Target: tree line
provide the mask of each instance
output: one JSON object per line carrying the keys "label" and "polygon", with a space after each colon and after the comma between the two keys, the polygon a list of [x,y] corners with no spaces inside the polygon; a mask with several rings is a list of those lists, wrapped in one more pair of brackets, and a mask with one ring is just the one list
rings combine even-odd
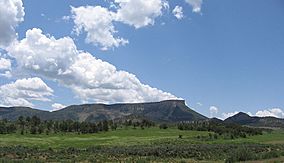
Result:
{"label": "tree line", "polygon": [[57,121],[51,120],[41,120],[38,116],[26,117],[20,116],[16,121],[0,120],[0,134],[7,134],[19,132],[22,134],[42,134],[44,133],[48,135],[50,133],[68,132],[83,133],[81,134],[104,132],[111,130],[115,130],[119,127],[126,126],[124,127],[133,126],[133,128],[139,127],[143,129],[146,127],[150,127],[156,125],[152,122],[145,119],[140,121],[136,121],[130,120],[120,121],[106,120],[94,123],[90,122],[82,122],[70,120]]}
{"label": "tree line", "polygon": [[[219,135],[223,135],[224,137],[228,137],[232,139],[242,137],[242,138],[246,138],[247,136],[262,135],[262,133],[264,130],[265,129],[258,128],[254,128],[240,125],[232,123],[222,123],[211,121],[193,121],[195,122],[184,123],[180,123],[177,125],[179,130],[186,130],[205,131],[213,132],[215,133]],[[216,137],[216,135],[215,134],[212,136]]]}

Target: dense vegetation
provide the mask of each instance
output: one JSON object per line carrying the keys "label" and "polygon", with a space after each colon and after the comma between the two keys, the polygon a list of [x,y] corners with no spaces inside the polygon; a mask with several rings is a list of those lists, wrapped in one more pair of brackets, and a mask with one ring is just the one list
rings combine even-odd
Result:
{"label": "dense vegetation", "polygon": [[[0,133],[0,161],[5,162],[12,160],[21,160],[43,162],[63,162],[67,161],[84,162],[186,162],[203,160],[210,162],[214,161],[221,162],[233,162],[251,160],[259,160],[271,158],[283,159],[284,153],[284,132],[280,131],[267,132],[263,130],[230,124],[221,124],[213,122],[201,122],[173,124],[156,124],[150,121],[144,119],[138,120],[104,121],[95,123],[85,122],[78,122],[69,120],[65,121],[43,121],[36,116],[32,117],[19,117],[17,121],[0,120]],[[240,132],[247,136],[242,136],[233,132]],[[226,137],[233,134],[233,139]]]}
{"label": "dense vegetation", "polygon": [[213,132],[216,134],[212,134],[209,136],[216,139],[219,137],[217,136],[222,136],[225,138],[235,139],[236,138],[245,138],[248,136],[260,135],[264,132],[262,131],[269,131],[271,130],[260,128],[255,128],[243,126],[237,124],[231,123],[223,123],[212,121],[193,121],[195,122],[185,123],[179,123],[178,125],[178,129],[182,130],[186,130],[205,131]]}
{"label": "dense vegetation", "polygon": [[[160,129],[156,127],[141,129],[130,127],[132,128],[119,128],[114,131],[103,132],[95,134],[80,134],[64,133],[63,135],[57,134],[26,135],[16,134],[1,135],[0,156],[4,161],[11,159],[16,160],[40,160],[43,162],[81,161],[90,162],[98,161],[99,162],[127,162],[135,162],[140,161],[148,162],[152,161],[161,162],[179,162],[183,161],[188,162],[194,160],[198,161],[201,160],[221,161],[234,162],[248,160],[260,160],[270,158],[276,158],[281,159],[281,156],[284,156],[284,146],[280,144],[259,144],[252,142],[267,143],[272,140],[282,141],[284,133],[275,133],[253,136],[251,138],[251,142],[249,138],[244,139],[240,138],[238,143],[233,140],[227,140],[221,139],[208,141],[194,140],[197,135],[208,135],[208,132],[200,131],[183,131],[171,128],[165,129]],[[184,138],[177,138],[181,133]]]}
{"label": "dense vegetation", "polygon": [[[146,127],[151,127],[157,125],[153,122],[149,121],[145,119],[132,121],[134,120],[114,121],[103,121],[95,123],[87,122],[81,122],[69,120],[62,121],[58,121],[48,120],[42,121],[39,117],[35,116],[31,117],[24,117],[20,116],[17,121],[0,120],[0,134],[14,133],[18,131],[22,134],[28,134],[26,133],[35,134],[40,134],[44,133],[46,134],[62,132],[71,132],[84,134],[91,133],[105,132],[109,130],[115,130],[119,127],[123,126],[128,127],[128,126],[139,127],[143,129]],[[239,125],[231,123],[222,123],[211,121],[196,121],[192,122],[186,123],[181,123],[177,124],[177,128],[181,130],[186,130],[205,131],[214,132],[214,134],[210,133],[208,137],[216,139],[220,136],[222,136],[225,138],[230,138],[232,139],[242,137],[240,138],[245,138],[248,136],[261,135],[264,129],[258,128],[253,128]],[[159,129],[167,129],[168,125],[164,123],[159,125]]]}
{"label": "dense vegetation", "polygon": [[109,129],[114,130],[116,130],[118,126],[128,126],[139,127],[143,129],[145,127],[150,127],[155,125],[154,123],[145,119],[138,121],[133,122],[132,120],[126,120],[122,122],[108,121],[103,121],[95,123],[87,122],[81,122],[69,120],[63,121],[59,121],[47,120],[43,121],[38,117],[37,116],[29,117],[23,118],[25,117],[20,116],[17,121],[13,121],[1,120],[0,123],[0,134],[4,134],[15,133],[18,131],[23,135],[28,133],[33,134],[40,134],[44,133],[46,134],[62,132],[72,132],[85,134],[88,133],[96,133],[104,131],[108,131]]}
{"label": "dense vegetation", "polygon": [[26,160],[37,160],[54,162],[55,161],[88,161],[92,162],[97,161],[102,162],[109,161],[107,162],[120,161],[127,161],[131,162],[140,160],[141,161],[150,161],[157,160],[161,161],[170,160],[185,160],[190,158],[197,160],[213,160],[211,161],[224,160],[227,162],[231,162],[251,160],[255,160],[279,157],[284,155],[283,151],[283,147],[274,145],[273,146],[263,145],[206,145],[202,144],[200,145],[165,145],[151,146],[147,145],[139,146],[105,146],[89,147],[84,149],[69,147],[71,148],[57,149],[42,149],[19,146],[5,147],[0,147],[0,157],[5,159],[14,158]]}

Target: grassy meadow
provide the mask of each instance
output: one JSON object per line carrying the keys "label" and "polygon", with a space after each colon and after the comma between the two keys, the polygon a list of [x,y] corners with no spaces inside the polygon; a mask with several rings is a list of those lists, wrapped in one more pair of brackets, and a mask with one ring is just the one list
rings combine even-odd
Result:
{"label": "grassy meadow", "polygon": [[176,128],[160,129],[158,127],[144,128],[146,129],[128,127],[128,128],[123,127],[113,131],[103,132],[92,134],[62,133],[53,134],[39,134],[35,135],[27,134],[21,135],[20,133],[0,135],[0,152],[3,161],[11,160],[42,161],[48,161],[53,162],[60,161],[67,162],[71,161],[86,162],[149,162],[202,162],[223,162],[229,155],[234,153],[233,149],[245,149],[247,145],[258,153],[258,162],[261,154],[263,159],[276,157],[276,160],[283,160],[282,153],[284,156],[284,131],[280,130],[276,130],[270,133],[265,133],[262,135],[250,136],[246,138],[228,139],[220,137],[217,139],[208,139],[209,132],[205,131],[183,131]]}
{"label": "grassy meadow", "polygon": [[[174,128],[162,129],[154,127],[150,128],[147,128],[143,130],[139,128],[138,129],[128,128],[121,128],[114,131],[103,132],[92,134],[61,133],[48,135],[44,134],[38,135],[27,134],[23,135],[19,134],[14,134],[0,135],[1,140],[0,142],[0,146],[20,145],[32,147],[47,148],[59,148],[72,147],[83,148],[100,145],[101,146],[120,146],[143,145],[147,145],[154,144],[158,142],[160,143],[172,141],[174,142],[176,141],[196,143],[202,143],[195,138],[199,135],[203,136],[207,136],[209,132],[201,131],[182,131]],[[181,134],[183,138],[180,141],[177,137]]]}
{"label": "grassy meadow", "polygon": [[[277,130],[270,133],[265,133],[262,135],[251,136],[246,138],[230,139],[225,139],[221,138],[214,140],[203,140],[197,139],[197,136],[208,136],[209,132],[205,131],[187,131],[179,130],[175,128],[161,129],[154,127],[142,129],[138,128],[134,129],[130,127],[128,128],[120,128],[114,131],[103,132],[92,134],[61,133],[45,135],[45,134],[36,135],[30,134],[21,135],[20,133],[14,134],[10,134],[0,135],[0,146],[8,146],[19,145],[31,147],[48,148],[64,148],[69,147],[82,148],[86,148],[92,146],[122,146],[141,145],[164,144],[185,144],[183,143],[192,144],[234,144],[238,143],[241,144],[245,143],[266,144],[284,144],[284,130]],[[182,135],[182,138],[179,138],[179,135]]]}

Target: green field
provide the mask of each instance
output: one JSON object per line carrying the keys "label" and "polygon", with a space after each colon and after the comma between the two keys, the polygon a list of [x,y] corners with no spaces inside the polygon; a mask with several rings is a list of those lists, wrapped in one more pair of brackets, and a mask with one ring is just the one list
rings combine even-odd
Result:
{"label": "green field", "polygon": [[50,147],[55,148],[72,147],[85,148],[90,146],[103,145],[119,146],[142,145],[147,145],[152,144],[156,142],[160,142],[177,141],[179,135],[183,135],[182,141],[194,143],[201,143],[194,138],[199,135],[208,135],[208,132],[196,131],[183,131],[176,129],[169,128],[165,130],[157,128],[148,128],[143,130],[139,129],[134,129],[130,128],[128,129],[122,128],[124,129],[118,129],[114,131],[103,132],[94,134],[78,134],[74,133],[66,134],[65,133],[59,134],[55,134],[47,135],[43,134],[39,135],[35,135],[27,134],[28,135],[14,134],[0,135],[1,140],[0,142],[0,146],[14,145],[35,146],[42,148],[46,148]]}
{"label": "green field", "polygon": [[[244,145],[264,145],[260,149],[272,148],[276,145],[275,149],[282,150],[282,146],[284,146],[284,131],[277,130],[270,133],[265,133],[262,135],[253,136],[245,138],[231,139],[218,138],[213,140],[209,139],[197,139],[198,136],[206,138],[210,132],[202,131],[182,131],[175,128],[161,129],[156,127],[141,129],[140,128],[134,129],[130,127],[128,128],[120,128],[114,131],[103,132],[94,134],[90,134],[62,133],[46,135],[46,134],[35,135],[27,134],[6,134],[0,135],[0,146],[2,151],[8,150],[5,148],[16,148],[23,147],[23,151],[27,150],[26,154],[33,149],[37,149],[36,152],[40,152],[39,156],[44,155],[49,155],[49,150],[59,152],[58,156],[64,155],[60,152],[67,153],[62,159],[69,160],[75,160],[82,161],[87,158],[90,158],[98,160],[103,160],[113,162],[115,158],[111,159],[107,156],[112,155],[112,150],[116,150],[120,153],[119,158],[123,158],[131,162],[141,159],[161,162],[166,161],[171,161],[172,162],[185,160],[186,162],[190,161],[199,160],[205,161],[212,158],[212,161],[223,162],[219,160],[226,155],[214,156],[214,151],[219,152],[222,150],[231,152],[229,146],[236,147],[240,147]],[[199,157],[200,150],[196,152],[193,158],[184,158],[191,155],[183,153],[175,158],[172,158],[171,154],[162,158],[153,156],[144,158],[140,151],[156,151],[156,149],[162,151],[170,151],[167,149],[178,150],[191,150],[195,148],[206,151],[208,149],[213,150],[213,152],[208,154],[204,155],[204,160],[202,153]],[[44,160],[47,158],[34,157],[30,156],[29,159]],[[14,158],[17,156],[11,156],[3,154],[4,158]],[[139,151],[131,156],[131,149]],[[71,149],[75,154],[70,155],[67,151]],[[49,158],[48,161],[56,161],[57,158]],[[19,158],[26,157],[25,154],[20,154]],[[106,151],[111,153],[108,155],[103,155]],[[78,155],[76,151],[81,151]],[[182,138],[178,138],[181,134]],[[89,148],[91,150],[84,150]]]}
{"label": "green field", "polygon": [[[208,136],[209,132],[203,131],[182,131],[175,128],[164,129],[154,128],[147,128],[143,130],[139,129],[134,129],[130,128],[128,129],[123,128],[113,131],[104,132],[92,134],[80,134],[72,133],[52,134],[48,135],[44,134],[38,135],[24,134],[26,135],[16,134],[12,134],[0,135],[0,146],[6,146],[17,145],[30,146],[42,148],[61,148],[70,147],[85,148],[91,146],[95,146],[99,145],[104,146],[122,146],[141,145],[145,145],[169,143],[176,144],[176,143],[183,144],[185,143],[190,144],[224,144],[247,143],[270,144],[284,144],[284,131],[280,131],[278,130],[271,133],[265,133],[262,135],[253,136],[245,138],[232,139],[222,139],[222,138],[215,140],[200,140],[195,137],[199,136]],[[182,135],[182,139],[179,138],[179,135]]]}

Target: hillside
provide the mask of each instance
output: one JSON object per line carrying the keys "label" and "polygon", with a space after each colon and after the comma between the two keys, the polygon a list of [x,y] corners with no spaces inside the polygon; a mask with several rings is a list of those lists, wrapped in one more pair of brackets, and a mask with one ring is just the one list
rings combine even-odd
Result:
{"label": "hillside", "polygon": [[27,107],[0,107],[0,119],[15,120],[20,116],[24,116],[24,117],[36,115],[42,119],[49,116],[46,115],[49,115],[49,112],[35,109]]}
{"label": "hillside", "polygon": [[133,116],[143,117],[149,120],[157,122],[172,122],[189,121],[204,120],[208,118],[194,111],[185,105],[185,101],[181,100],[167,100],[167,101],[144,103],[115,104],[110,105],[102,104],[93,104],[75,105],[69,106],[61,110],[53,112],[49,112],[25,107],[20,107],[0,108],[0,119],[16,120],[20,116],[31,116],[35,115],[39,117],[44,120],[65,120],[69,119],[77,121],[85,121],[94,122],[103,120],[118,119]]}
{"label": "hillside", "polygon": [[256,127],[279,127],[284,128],[284,119],[277,118],[273,117],[261,117],[249,116],[248,114],[241,112],[231,117],[227,118],[224,122],[227,123],[236,123],[242,125],[246,125]]}

